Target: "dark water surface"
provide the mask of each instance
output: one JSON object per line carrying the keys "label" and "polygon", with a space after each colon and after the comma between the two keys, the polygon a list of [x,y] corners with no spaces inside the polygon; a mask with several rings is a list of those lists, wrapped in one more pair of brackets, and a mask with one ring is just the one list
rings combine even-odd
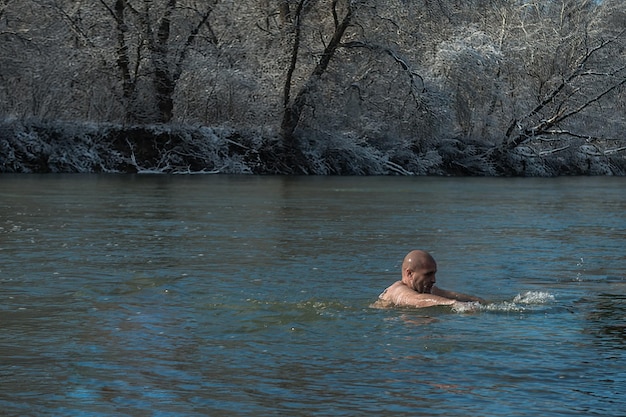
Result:
{"label": "dark water surface", "polygon": [[[617,416],[626,414],[626,178],[498,179],[390,178],[297,178],[226,176],[0,176],[0,180],[0,415],[4,416],[218,416],[311,415],[504,416]],[[441,308],[418,310],[381,310],[368,307],[385,287],[398,278],[401,258],[412,248],[429,249],[439,262],[439,286],[478,295],[491,301],[473,313]]]}

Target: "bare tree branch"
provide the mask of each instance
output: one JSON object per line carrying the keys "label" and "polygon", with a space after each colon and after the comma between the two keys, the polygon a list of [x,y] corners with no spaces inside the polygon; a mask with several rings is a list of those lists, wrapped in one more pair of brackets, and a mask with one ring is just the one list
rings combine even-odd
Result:
{"label": "bare tree branch", "polygon": [[[550,129],[575,115],[579,114],[593,104],[597,103],[609,94],[619,88],[626,83],[626,77],[611,85],[600,93],[567,112],[567,104],[573,102],[573,97],[580,92],[580,87],[574,88],[564,97],[557,104],[552,116],[528,128],[522,125],[525,121],[529,121],[549,105],[556,103],[556,98],[565,91],[567,87],[571,87],[573,82],[580,77],[595,75],[614,77],[622,71],[624,67],[614,70],[609,73],[603,73],[590,70],[586,70],[586,66],[592,57],[601,50],[614,43],[626,30],[622,30],[616,37],[609,40],[601,40],[595,47],[586,50],[584,54],[579,58],[572,72],[558,85],[536,106],[526,115],[519,119],[513,120],[506,132],[504,145],[506,149],[513,149],[529,139],[544,134],[549,134]],[[514,139],[509,139],[516,128],[521,132]]]}

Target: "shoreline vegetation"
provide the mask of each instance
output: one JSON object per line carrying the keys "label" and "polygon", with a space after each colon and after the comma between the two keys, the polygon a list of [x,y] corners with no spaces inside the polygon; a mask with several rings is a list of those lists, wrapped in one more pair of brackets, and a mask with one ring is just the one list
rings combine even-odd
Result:
{"label": "shoreline vegetation", "polygon": [[566,175],[626,175],[626,158],[619,142],[603,144],[602,148],[583,139],[574,144],[570,138],[568,145],[555,151],[552,144],[540,151],[541,140],[533,145],[506,150],[488,143],[454,138],[433,142],[432,147],[416,152],[409,148],[380,149],[365,142],[357,142],[341,137],[302,135],[297,142],[299,153],[287,163],[279,135],[252,129],[242,130],[225,127],[186,126],[180,125],[132,125],[31,121],[6,121],[0,124],[0,173],[110,173],[312,175],[422,175],[445,176],[541,176],[546,177]]}
{"label": "shoreline vegetation", "polygon": [[0,1],[0,172],[235,173],[297,175],[410,175],[499,176],[626,175],[626,2],[622,0],[214,0],[10,0]]}

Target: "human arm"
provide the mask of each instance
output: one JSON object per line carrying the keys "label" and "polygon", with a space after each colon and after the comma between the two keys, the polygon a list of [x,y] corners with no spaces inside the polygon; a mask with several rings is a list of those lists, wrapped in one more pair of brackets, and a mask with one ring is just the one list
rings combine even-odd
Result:
{"label": "human arm", "polygon": [[442,289],[438,287],[434,286],[433,287],[430,292],[435,295],[449,299],[456,300],[462,302],[478,302],[483,304],[487,303],[481,298],[477,297],[452,291]]}
{"label": "human arm", "polygon": [[389,287],[379,296],[379,300],[385,303],[401,307],[412,307],[419,308],[435,306],[452,306],[458,301],[452,298],[448,298],[438,294],[420,293],[417,292],[407,286],[400,281],[398,281]]}

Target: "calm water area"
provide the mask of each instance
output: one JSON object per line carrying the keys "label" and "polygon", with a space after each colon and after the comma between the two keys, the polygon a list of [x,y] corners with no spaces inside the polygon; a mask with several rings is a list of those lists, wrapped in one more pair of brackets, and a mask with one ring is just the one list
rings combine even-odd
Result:
{"label": "calm water area", "polygon": [[[542,179],[393,177],[294,177],[119,175],[1,175],[0,186],[0,416],[460,416],[625,416],[626,406],[626,178],[564,178]],[[471,311],[454,311],[447,307],[423,309],[378,309],[370,307],[382,290],[399,278],[401,258],[414,247],[429,250],[438,261],[438,286],[480,296],[489,301]]]}

